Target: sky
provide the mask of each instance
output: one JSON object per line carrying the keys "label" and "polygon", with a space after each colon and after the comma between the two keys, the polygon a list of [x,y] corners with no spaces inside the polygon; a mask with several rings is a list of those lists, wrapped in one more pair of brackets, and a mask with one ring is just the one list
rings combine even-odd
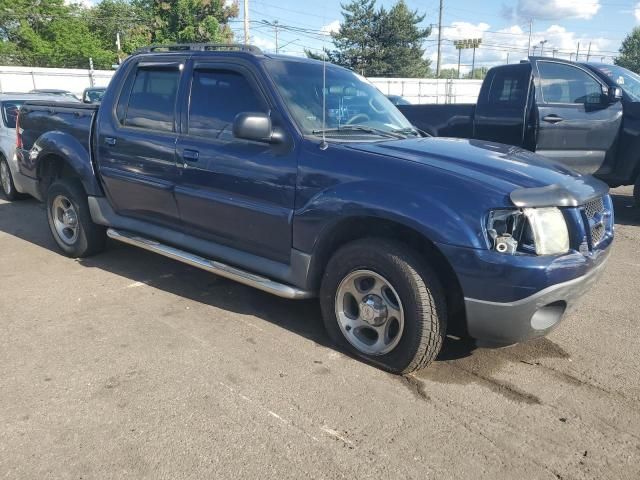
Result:
{"label": "sky", "polygon": [[[585,60],[590,46],[590,60],[611,62],[625,36],[636,26],[640,26],[640,0],[444,0],[442,38],[442,68],[457,68],[458,54],[453,45],[453,39],[482,38],[482,46],[476,53],[476,66],[490,66],[507,62],[516,62],[526,57],[529,40],[530,20],[532,35],[532,51],[536,54],[555,55],[564,58],[575,57],[579,45],[580,59]],[[266,51],[275,51],[275,28],[272,24],[276,21],[282,26],[278,28],[279,53],[302,55],[304,48],[319,49],[332,46],[330,32],[337,29],[342,18],[339,0],[249,0],[251,28],[251,42]],[[426,55],[435,64],[437,56],[438,12],[439,0],[405,0],[409,7],[426,15],[422,26],[433,26],[432,34],[425,43]],[[472,51],[462,51],[462,71],[469,71]],[[238,39],[242,39],[242,0],[240,17],[233,27]],[[378,0],[377,4],[390,8],[395,0]]]}

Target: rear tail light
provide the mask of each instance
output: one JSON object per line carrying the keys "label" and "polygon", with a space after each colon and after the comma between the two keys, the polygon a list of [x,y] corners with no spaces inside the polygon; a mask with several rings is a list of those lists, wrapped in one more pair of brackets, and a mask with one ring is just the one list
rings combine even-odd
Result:
{"label": "rear tail light", "polygon": [[16,117],[16,147],[20,149],[22,149],[23,145],[21,134],[20,123],[20,117],[19,110]]}

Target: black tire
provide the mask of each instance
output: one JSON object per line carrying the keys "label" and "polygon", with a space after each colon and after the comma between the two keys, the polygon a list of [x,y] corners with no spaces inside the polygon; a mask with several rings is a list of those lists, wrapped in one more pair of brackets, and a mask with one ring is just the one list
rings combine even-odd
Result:
{"label": "black tire", "polygon": [[[62,178],[53,182],[47,191],[47,217],[52,235],[58,246],[66,256],[73,258],[81,258],[96,254],[104,250],[106,242],[106,229],[102,226],[95,224],[91,218],[86,194],[81,184],[76,179]],[[74,210],[76,215],[77,234],[70,238],[63,238],[56,228],[54,221],[54,202],[61,198],[67,199]]]}
{"label": "black tire", "polygon": [[[16,200],[20,198],[20,194],[16,191],[10,168],[7,161],[4,157],[0,157],[0,189],[3,193],[5,198],[10,201]],[[5,175],[7,176],[6,181],[5,180]]]}
{"label": "black tire", "polygon": [[[398,374],[405,374],[425,367],[439,354],[446,330],[447,317],[445,297],[442,286],[436,274],[421,256],[403,243],[386,239],[368,238],[352,242],[340,248],[329,261],[322,279],[320,294],[321,309],[326,330],[334,342],[346,350],[370,363],[390,372]],[[391,351],[378,355],[369,355],[355,348],[346,337],[341,329],[336,312],[337,293],[340,285],[351,273],[360,270],[372,271],[388,280],[398,296],[404,311],[404,328],[397,344]]]}

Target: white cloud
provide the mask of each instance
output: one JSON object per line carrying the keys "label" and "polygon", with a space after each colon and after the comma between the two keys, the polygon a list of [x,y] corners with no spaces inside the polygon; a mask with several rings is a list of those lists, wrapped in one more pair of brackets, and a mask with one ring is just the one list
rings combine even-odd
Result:
{"label": "white cloud", "polygon": [[[442,68],[457,68],[458,52],[451,41],[460,39],[481,38],[482,42],[480,48],[476,50],[476,67],[489,67],[500,64],[504,64],[507,60],[511,63],[527,58],[527,51],[529,40],[528,30],[524,31],[521,26],[515,25],[497,30],[492,30],[489,24],[483,23],[455,22],[449,27],[443,28],[443,37],[445,41],[442,48]],[[611,49],[611,41],[601,37],[581,36],[568,30],[563,26],[555,24],[544,30],[532,32],[531,44],[533,53],[540,55],[541,51],[540,42],[546,40],[544,47],[544,56],[551,56],[555,53],[560,58],[569,58],[572,53],[574,58],[578,42],[580,42],[580,58],[585,60],[590,41],[592,59],[601,56],[599,52]],[[463,50],[461,57],[462,69],[463,73],[469,72],[472,58],[472,50]],[[437,59],[437,53],[435,47],[430,52],[429,58],[434,69]],[[436,30],[431,38],[437,38]]]}
{"label": "white cloud", "polygon": [[336,33],[339,31],[340,27],[340,22],[339,20],[335,20],[330,23],[321,27],[321,32],[328,34],[332,33]]}
{"label": "white cloud", "polygon": [[275,51],[276,48],[275,41],[256,35],[251,35],[251,44],[256,46],[262,50],[267,51]]}
{"label": "white cloud", "polygon": [[640,2],[638,3],[637,3],[634,9],[634,15],[637,22],[640,23]]}
{"label": "white cloud", "polygon": [[585,19],[587,20],[592,18],[597,14],[601,7],[600,0],[518,0],[514,7],[505,7],[505,11],[506,15],[512,18],[542,20],[558,20],[570,18]]}

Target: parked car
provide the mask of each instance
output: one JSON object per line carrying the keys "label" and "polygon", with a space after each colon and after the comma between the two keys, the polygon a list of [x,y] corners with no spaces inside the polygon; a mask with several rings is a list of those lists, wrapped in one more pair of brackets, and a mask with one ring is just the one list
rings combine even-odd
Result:
{"label": "parked car", "polygon": [[83,92],[82,99],[83,103],[87,103],[91,104],[100,103],[103,97],[107,87],[88,87]]}
{"label": "parked car", "polygon": [[[483,83],[476,105],[422,105],[402,106],[398,107],[414,125],[433,135],[494,141],[522,147],[557,161],[581,173],[593,174],[613,187],[638,184],[640,175],[640,114],[640,107],[631,82],[638,80],[634,74],[618,67],[606,70],[593,66],[551,58],[532,57],[528,62],[495,67],[489,71]],[[635,193],[640,203],[640,186]],[[626,79],[626,84],[619,84],[618,79]]]}
{"label": "parked car", "polygon": [[350,70],[308,59],[266,54],[251,46],[183,46],[147,49],[128,58],[114,75],[100,106],[29,101],[19,112],[19,172],[30,193],[45,201],[49,227],[58,246],[69,257],[85,257],[103,250],[106,237],[146,249],[283,297],[298,299],[318,296],[328,334],[348,351],[391,372],[404,373],[426,366],[439,353],[447,328],[463,327],[483,345],[504,345],[547,334],[602,273],[614,236],[611,198],[604,183],[517,148],[478,140],[423,138],[381,92]]}
{"label": "parked car", "polygon": [[74,101],[81,101],[81,99],[79,98],[72,92],[60,89],[33,89],[28,93],[42,94],[49,95],[53,95],[65,97],[69,100]]}
{"label": "parked car", "polygon": [[387,97],[391,102],[393,104],[397,106],[398,105],[410,105],[412,104],[408,100],[401,96],[397,95],[387,95]]}
{"label": "parked car", "polygon": [[20,177],[15,177],[18,170],[17,161],[14,154],[16,145],[16,122],[18,111],[21,106],[25,101],[36,99],[52,101],[60,100],[60,97],[47,96],[40,94],[12,93],[0,93],[0,113],[1,117],[0,124],[0,188],[5,197],[10,200],[15,200],[25,191],[23,186],[20,181]]}

